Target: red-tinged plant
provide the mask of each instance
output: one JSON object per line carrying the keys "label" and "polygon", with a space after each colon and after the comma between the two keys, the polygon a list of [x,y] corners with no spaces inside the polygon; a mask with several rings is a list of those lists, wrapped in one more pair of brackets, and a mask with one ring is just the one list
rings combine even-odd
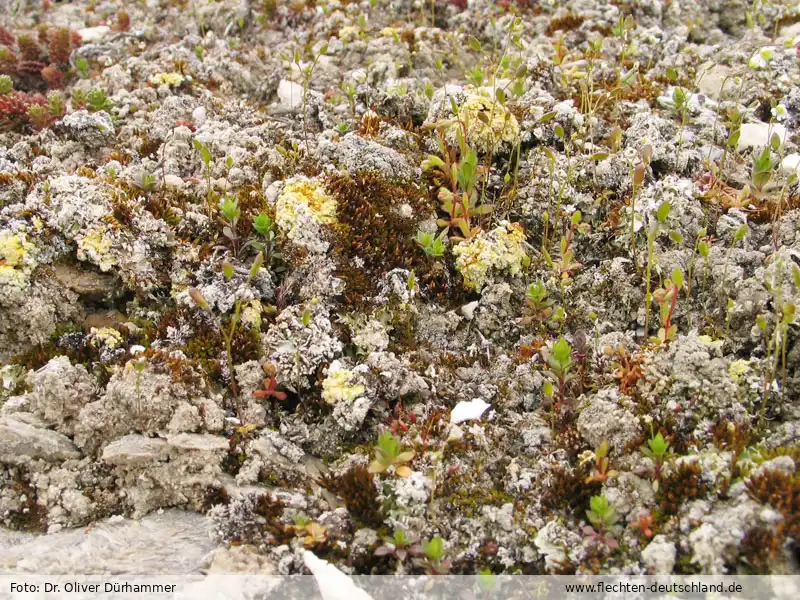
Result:
{"label": "red-tinged plant", "polygon": [[266,377],[263,382],[264,389],[260,389],[253,392],[253,396],[260,399],[266,399],[273,397],[279,401],[285,401],[287,398],[287,394],[279,390],[278,389],[278,383],[276,377],[277,371],[274,365],[268,363],[263,366]]}
{"label": "red-tinged plant", "polygon": [[15,54],[8,48],[4,46],[0,46],[0,74],[12,76],[16,74],[17,70],[18,60]]}
{"label": "red-tinged plant", "polygon": [[417,537],[407,536],[403,529],[397,529],[392,537],[383,537],[384,544],[378,547],[374,552],[374,556],[391,556],[397,559],[398,561],[403,562],[409,557],[416,558],[424,555],[422,547]]}
{"label": "red-tinged plant", "polygon": [[40,72],[41,77],[50,89],[57,89],[62,87],[62,81],[65,74],[52,64],[50,64],[43,68]]}
{"label": "red-tinged plant", "polygon": [[52,64],[61,66],[68,65],[71,52],[73,48],[73,36],[71,31],[66,28],[51,28],[48,33],[48,58]]}
{"label": "red-tinged plant", "polygon": [[38,42],[29,34],[21,34],[17,40],[17,46],[19,50],[20,58],[24,61],[39,61],[42,55],[42,50]]}
{"label": "red-tinged plant", "polygon": [[17,91],[6,95],[0,96],[0,130],[4,131],[8,131],[23,127],[28,121],[28,108],[31,102],[27,94]]}
{"label": "red-tinged plant", "polygon": [[653,529],[655,522],[655,520],[652,513],[648,512],[643,514],[633,523],[632,527],[640,531],[645,538],[650,539],[655,535]]}
{"label": "red-tinged plant", "polygon": [[11,47],[16,44],[16,39],[10,31],[4,26],[0,25],[0,45]]}
{"label": "red-tinged plant", "polygon": [[278,390],[278,384],[276,378],[268,378],[264,380],[264,389],[257,390],[253,392],[253,396],[257,398],[262,399],[273,397],[280,401],[285,401],[287,397],[287,394]]}
{"label": "red-tinged plant", "polygon": [[115,19],[112,25],[112,29],[115,31],[122,32],[128,31],[130,28],[131,22],[129,13],[123,9],[123,10],[118,11]]}

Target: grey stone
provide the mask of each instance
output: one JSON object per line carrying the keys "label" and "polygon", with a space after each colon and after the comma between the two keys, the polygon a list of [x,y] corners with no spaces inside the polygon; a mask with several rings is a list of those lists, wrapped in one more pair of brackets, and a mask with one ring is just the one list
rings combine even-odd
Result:
{"label": "grey stone", "polygon": [[67,459],[80,457],[80,452],[67,437],[57,432],[36,427],[26,423],[14,416],[9,415],[0,422],[0,462],[17,463],[23,458],[40,459],[50,462],[55,462]]}

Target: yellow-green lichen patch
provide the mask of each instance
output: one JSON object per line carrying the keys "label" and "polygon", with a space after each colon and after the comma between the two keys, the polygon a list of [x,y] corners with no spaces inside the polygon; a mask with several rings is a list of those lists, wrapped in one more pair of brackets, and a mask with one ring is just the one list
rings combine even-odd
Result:
{"label": "yellow-green lichen patch", "polygon": [[482,232],[470,240],[463,241],[453,247],[453,253],[456,257],[456,268],[463,276],[465,284],[479,292],[487,282],[492,271],[499,272],[505,272],[513,276],[519,275],[528,259],[524,246],[525,240],[525,234],[520,225],[515,223],[508,223],[501,225],[488,233]]}
{"label": "yellow-green lichen patch", "polygon": [[92,228],[75,238],[78,248],[76,257],[80,260],[90,262],[97,265],[104,272],[111,270],[115,263],[115,259],[110,253],[113,243],[111,237],[108,232],[98,228]]}
{"label": "yellow-green lichen patch", "polygon": [[154,85],[166,85],[172,87],[178,87],[185,81],[185,77],[181,74],[176,72],[170,72],[168,73],[160,73],[153,75],[150,79],[150,83]]}
{"label": "yellow-green lichen patch", "polygon": [[338,361],[334,361],[329,368],[328,375],[322,384],[323,389],[322,394],[322,398],[331,405],[340,402],[351,402],[362,396],[365,392],[365,387],[358,383],[359,376],[355,372],[342,366]]}
{"label": "yellow-green lichen patch", "polygon": [[30,273],[36,265],[31,252],[36,248],[32,243],[28,242],[24,233],[14,234],[8,229],[0,231],[0,285],[12,288],[24,288],[28,285]]}
{"label": "yellow-green lichen patch", "polygon": [[107,327],[98,328],[92,327],[90,331],[90,336],[91,344],[96,347],[105,347],[109,349],[113,349],[116,348],[124,343],[123,338],[119,331],[113,328]]}
{"label": "yellow-green lichen patch", "polygon": [[747,373],[750,369],[750,360],[739,359],[734,361],[729,365],[728,372],[730,376],[734,381],[738,383],[741,377]]}
{"label": "yellow-green lichen patch", "polygon": [[[501,144],[506,143],[514,143],[519,135],[519,125],[515,116],[503,105],[493,98],[491,89],[487,88],[472,89],[459,110],[459,120],[465,124],[468,143],[479,153],[488,153]],[[453,145],[457,145],[457,135],[462,125],[454,122],[447,130],[448,141]]]}
{"label": "yellow-green lichen patch", "polygon": [[322,224],[333,224],[336,220],[337,203],[335,199],[328,195],[321,185],[313,180],[302,178],[292,178],[286,182],[276,204],[276,222],[283,231],[291,233],[298,224],[298,216],[301,211],[309,213],[316,222]]}
{"label": "yellow-green lichen patch", "polygon": [[3,230],[0,234],[0,259],[4,260],[4,265],[11,267],[15,267],[20,264],[25,253],[23,243],[18,235],[13,235],[9,230]]}

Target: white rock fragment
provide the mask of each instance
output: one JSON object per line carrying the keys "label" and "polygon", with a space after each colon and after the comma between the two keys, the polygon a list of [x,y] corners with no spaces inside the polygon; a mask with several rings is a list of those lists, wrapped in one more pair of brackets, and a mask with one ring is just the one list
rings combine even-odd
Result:
{"label": "white rock fragment", "polygon": [[0,424],[0,463],[15,464],[24,458],[39,459],[50,462],[56,462],[71,458],[78,458],[80,454],[72,442],[65,436],[54,431],[37,427],[8,416]]}
{"label": "white rock fragment", "polygon": [[80,35],[81,39],[84,44],[97,43],[105,39],[111,31],[111,28],[107,26],[97,26],[93,27],[88,27],[77,30],[78,35]]}
{"label": "white rock fragment", "polygon": [[310,570],[318,585],[323,600],[372,600],[372,596],[357,586],[349,576],[328,562],[319,558],[310,551],[303,551],[303,560],[306,567]]}
{"label": "white rock fragment", "polygon": [[768,145],[773,134],[777,134],[780,140],[781,146],[785,143],[787,136],[787,131],[784,126],[776,123],[771,124],[760,122],[758,123],[749,123],[741,125],[740,136],[738,142],[738,150],[742,151],[748,148],[760,148]]}
{"label": "white rock fragment", "polygon": [[800,176],[800,154],[796,153],[792,153],[784,157],[784,158],[781,162],[781,171],[790,176],[792,173],[796,173]]}
{"label": "white rock fragment", "polygon": [[282,107],[290,109],[300,107],[303,101],[303,88],[300,84],[284,79],[279,82],[277,93]]}
{"label": "white rock fragment", "polygon": [[205,122],[207,117],[207,113],[204,106],[199,106],[192,111],[192,118],[196,126],[198,127],[202,126]]}
{"label": "white rock fragment", "polygon": [[458,424],[470,420],[479,419],[490,405],[481,399],[477,398],[470,401],[461,401],[455,406],[451,412],[451,424]]}
{"label": "white rock fragment", "polygon": [[476,308],[478,307],[479,303],[478,301],[474,301],[464,305],[460,307],[460,311],[465,318],[470,322],[474,317],[474,313]]}

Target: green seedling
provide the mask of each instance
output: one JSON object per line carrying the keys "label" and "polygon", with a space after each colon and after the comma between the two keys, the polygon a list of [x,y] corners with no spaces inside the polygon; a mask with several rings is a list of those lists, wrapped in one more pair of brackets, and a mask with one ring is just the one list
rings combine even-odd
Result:
{"label": "green seedling", "polygon": [[[242,251],[249,247],[253,247],[264,255],[264,263],[267,268],[272,268],[273,261],[282,259],[281,254],[277,252],[277,237],[274,221],[270,215],[261,211],[253,219],[252,226],[258,237],[248,240],[242,247]],[[277,272],[283,270],[282,268],[274,268],[273,271]]]}
{"label": "green seedling", "polygon": [[606,533],[618,522],[619,517],[613,506],[609,504],[608,499],[603,495],[593,496],[590,500],[590,509],[586,511],[587,517],[593,526],[587,526],[583,528],[584,534],[593,539],[594,539],[612,549],[616,549],[620,545]]}
{"label": "green seedling", "polygon": [[416,558],[424,555],[423,547],[418,541],[418,539],[410,537],[401,529],[396,529],[392,537],[386,537],[382,538],[384,543],[375,550],[374,556],[392,556],[402,563],[409,557]]}
{"label": "green seedling", "polygon": [[403,450],[400,442],[390,431],[385,431],[380,436],[378,442],[375,447],[375,458],[369,466],[367,470],[371,473],[385,473],[390,467],[395,466],[395,473],[401,477],[406,477],[410,476],[412,472],[409,466],[405,464],[411,461],[414,457],[415,453],[411,450]]}
{"label": "green seedling", "polygon": [[652,221],[648,228],[647,237],[647,245],[648,253],[645,278],[646,278],[645,311],[645,336],[649,334],[650,314],[650,304],[653,298],[651,291],[651,284],[652,270],[656,262],[655,255],[655,240],[664,228],[671,209],[670,203],[666,201],[658,207],[656,214],[656,220]]}
{"label": "green seedling", "polygon": [[239,238],[237,232],[237,227],[239,219],[241,215],[241,211],[238,206],[238,199],[227,195],[220,203],[219,209],[223,220],[223,234],[231,243],[234,257],[239,255]]}
{"label": "green seedling", "polygon": [[525,295],[526,309],[527,314],[523,319],[524,324],[532,323],[537,324],[543,323],[553,315],[553,310],[554,301],[548,298],[548,292],[543,282],[539,280],[528,285]]}
{"label": "green seedling", "polygon": [[432,233],[420,230],[418,231],[415,239],[416,243],[420,246],[428,257],[433,258],[440,258],[444,256],[446,249],[445,241],[449,228],[444,228],[437,237]]}
{"label": "green seedling", "polygon": [[595,450],[593,454],[594,462],[593,472],[584,480],[587,484],[595,482],[600,484],[605,483],[611,477],[617,474],[617,472],[609,469],[609,457],[608,459],[609,445],[606,439]]}
{"label": "green seedling", "polygon": [[416,563],[425,569],[426,574],[433,575],[443,575],[449,572],[451,565],[451,561],[445,559],[445,551],[443,539],[438,535],[432,538],[428,541],[423,541],[422,546],[423,557],[416,559]]}
{"label": "green seedling", "polygon": [[572,349],[569,343],[562,336],[553,346],[547,360],[551,375],[558,389],[554,391],[552,382],[547,382],[544,388],[545,394],[552,397],[557,392],[557,410],[561,408],[565,403],[566,393],[566,388],[574,363],[572,359]]}
{"label": "green seedling", "polygon": [[[422,163],[423,170],[432,172],[434,176],[442,182],[437,194],[441,204],[440,209],[448,216],[437,220],[437,224],[451,232],[458,231],[461,235],[450,236],[454,242],[472,238],[480,232],[482,228],[472,225],[472,217],[490,214],[494,206],[479,201],[477,187],[487,170],[478,164],[477,153],[466,143],[466,124],[457,119],[435,123],[430,126],[437,129],[437,140],[440,156],[429,155]],[[455,123],[459,125],[457,135],[459,152],[449,146],[445,139],[445,130]],[[457,107],[453,101],[453,112],[457,114]]]}
{"label": "green seedling", "polygon": [[113,104],[107,96],[105,91],[101,88],[94,88],[88,92],[87,99],[88,103],[87,108],[90,112],[103,111],[109,112],[113,108]]}
{"label": "green seedling", "polygon": [[642,446],[641,451],[645,456],[651,459],[654,463],[653,472],[652,470],[653,478],[652,486],[654,491],[658,491],[662,470],[665,463],[669,455],[669,444],[660,432],[648,439],[647,446]]}

